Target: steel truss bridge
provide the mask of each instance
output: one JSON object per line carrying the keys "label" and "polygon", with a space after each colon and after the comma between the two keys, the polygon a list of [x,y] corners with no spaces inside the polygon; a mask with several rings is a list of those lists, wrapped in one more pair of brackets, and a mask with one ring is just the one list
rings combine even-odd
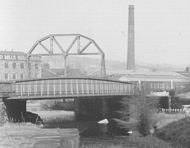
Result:
{"label": "steel truss bridge", "polygon": [[[92,55],[100,56],[101,60],[100,69],[100,76],[102,77],[106,77],[105,57],[105,55],[103,51],[97,43],[92,39],[86,36],[79,34],[50,34],[36,41],[27,54],[27,64],[28,74],[28,78],[31,78],[31,67],[30,62],[32,55],[35,55],[35,51],[38,51],[40,47],[41,50],[46,52],[44,53],[39,53],[36,55],[45,56],[61,56],[63,57],[64,69],[64,75],[67,76],[67,60],[68,56],[75,55],[89,55],[87,56]],[[64,48],[61,41],[59,40],[57,40],[61,38],[62,39],[68,38],[72,38],[72,40],[70,44]],[[96,51],[91,51],[92,48],[96,49],[94,50]],[[50,44],[46,45],[48,44],[44,44],[48,42]]]}
{"label": "steel truss bridge", "polygon": [[74,98],[85,97],[106,96],[125,96],[134,95],[135,85],[125,82],[109,80],[92,78],[50,78],[46,79],[36,79],[26,80],[11,82],[2,83],[0,84],[1,88],[1,97],[3,98],[7,98],[8,100],[13,99],[23,99],[27,100],[38,99],[44,99],[65,98]]}
{"label": "steel truss bridge", "polygon": [[[96,120],[100,120],[104,119],[108,117],[108,115],[113,115],[110,111],[110,102],[118,102],[122,100],[128,102],[131,96],[138,95],[146,95],[153,91],[160,91],[181,90],[182,86],[186,86],[182,83],[179,84],[171,82],[145,82],[127,82],[112,80],[106,77],[105,61],[103,52],[100,48],[95,42],[95,41],[85,36],[78,34],[72,34],[70,35],[50,35],[43,38],[37,41],[32,47],[27,54],[27,61],[28,79],[14,81],[0,82],[0,101],[2,101],[6,107],[6,112],[9,120],[12,120],[16,122],[22,121],[22,113],[27,112],[26,107],[27,100],[59,99],[74,98],[75,100],[75,111],[77,119],[84,119],[88,117],[96,118]],[[30,60],[33,54],[32,54],[34,50],[37,50],[37,46],[41,47],[46,51],[48,56],[55,55],[59,55],[63,56],[64,65],[65,71],[65,77],[47,78],[31,79],[30,75],[31,69],[30,64]],[[66,60],[68,55],[100,55],[101,58],[100,73],[101,78],[77,77],[68,77],[67,73],[67,69]],[[74,37],[73,41],[65,51],[56,38],[58,37],[69,36]],[[88,47],[93,44],[95,46],[98,52],[96,53],[85,53]],[[71,52],[71,48],[76,42],[78,46],[76,53]],[[53,43],[57,45],[61,52],[62,53],[55,53],[54,50]],[[81,37],[89,41],[85,45],[81,46]],[[43,43],[46,39],[50,41],[50,47],[45,46]],[[126,103],[126,109],[129,110],[129,103]],[[127,120],[129,120],[129,116],[127,116]],[[117,110],[112,111],[117,113]]]}
{"label": "steel truss bridge", "polygon": [[[23,99],[27,100],[34,99],[42,99],[65,98],[93,97],[98,96],[130,96],[138,94],[147,94],[153,91],[169,91],[173,89],[179,91],[184,88],[185,84],[181,83],[162,82],[152,81],[138,83],[138,81],[131,83],[119,81],[111,80],[106,78],[105,55],[102,50],[94,40],[86,36],[79,34],[50,34],[36,41],[27,54],[27,65],[28,79],[24,80],[13,81],[5,82],[0,82],[0,98],[13,99]],[[31,79],[31,72],[30,61],[32,56],[35,55],[34,51],[39,50],[38,46],[39,47],[46,52],[38,55],[45,56],[54,56],[56,55],[63,56],[64,67],[65,73],[65,77],[51,78]],[[77,78],[79,77],[72,78],[67,75],[67,57],[71,55],[97,55],[101,57],[100,74],[101,78]],[[69,37],[72,38],[72,42],[67,47],[63,47],[59,39],[57,38],[65,38]],[[96,52],[88,52],[91,46],[95,47]],[[59,52],[55,51],[55,45],[59,50]],[[73,52],[74,45],[77,45],[75,50]],[[81,42],[85,40],[85,43]],[[49,43],[47,47],[47,42]]]}
{"label": "steel truss bridge", "polygon": [[130,96],[142,94],[149,94],[152,90],[153,92],[162,91],[167,91],[174,90],[177,92],[181,92],[188,83],[175,83],[171,84],[170,82],[143,82],[140,87],[137,83],[131,83],[106,79],[88,78],[68,78],[70,77],[65,78],[61,77],[62,78],[57,78],[35,79],[31,79],[19,81],[9,82],[0,82],[0,98],[5,98],[9,100],[16,99],[33,100],[38,99],[36,100],[42,99],[75,98],[96,97],[123,96]]}

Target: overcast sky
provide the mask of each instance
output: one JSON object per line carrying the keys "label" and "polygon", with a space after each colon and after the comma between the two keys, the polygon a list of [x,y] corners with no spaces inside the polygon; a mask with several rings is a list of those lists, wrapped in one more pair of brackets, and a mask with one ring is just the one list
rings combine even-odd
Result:
{"label": "overcast sky", "polygon": [[179,65],[179,64],[190,65],[190,0],[0,0],[0,49],[28,51],[35,41],[46,35],[54,33],[81,33],[94,39],[104,51],[107,59],[126,61],[127,57],[127,41],[128,19],[128,5],[133,4],[135,5],[135,41],[136,59],[138,62]]}

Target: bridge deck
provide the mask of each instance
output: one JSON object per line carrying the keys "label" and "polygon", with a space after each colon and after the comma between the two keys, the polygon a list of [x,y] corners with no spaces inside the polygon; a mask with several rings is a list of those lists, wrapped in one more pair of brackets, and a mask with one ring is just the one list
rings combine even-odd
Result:
{"label": "bridge deck", "polygon": [[135,90],[135,85],[125,82],[109,80],[102,79],[86,78],[50,78],[48,79],[43,79],[29,80],[17,81],[13,83],[8,84],[4,85],[6,86],[4,89],[4,94],[8,94],[8,99],[42,99],[61,98],[70,98],[94,96],[120,96],[133,95]]}
{"label": "bridge deck", "polygon": [[131,82],[131,83],[120,81],[109,80],[105,79],[87,78],[48,78],[46,79],[34,79],[11,82],[0,83],[0,98],[15,99],[24,99],[28,100],[35,99],[42,99],[65,98],[75,98],[80,97],[113,96],[129,96],[141,93],[142,94],[149,94],[150,92],[161,91],[168,91],[174,89],[178,93],[182,92],[190,87],[189,83],[173,82],[164,82],[144,81],[140,83],[138,82]]}

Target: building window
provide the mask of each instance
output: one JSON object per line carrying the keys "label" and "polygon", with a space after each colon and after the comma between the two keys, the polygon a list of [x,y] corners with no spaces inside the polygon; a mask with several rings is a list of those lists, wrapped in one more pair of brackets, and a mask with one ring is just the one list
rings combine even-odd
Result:
{"label": "building window", "polygon": [[20,77],[20,79],[24,79],[24,74],[21,74]]}
{"label": "building window", "polygon": [[24,63],[20,63],[20,68],[23,69],[24,69]]}
{"label": "building window", "polygon": [[10,59],[10,55],[4,55],[5,59]]}
{"label": "building window", "polygon": [[17,79],[16,78],[16,74],[13,74],[12,77],[13,80]]}
{"label": "building window", "polygon": [[13,68],[15,69],[16,67],[16,63],[12,63]]}
{"label": "building window", "polygon": [[0,55],[0,59],[4,59],[4,55]]}
{"label": "building window", "polygon": [[22,56],[17,56],[17,59],[20,60],[25,60],[25,56],[20,55]]}
{"label": "building window", "polygon": [[35,64],[35,69],[38,69],[38,64]]}
{"label": "building window", "polygon": [[10,59],[16,59],[16,55],[10,55]]}
{"label": "building window", "polygon": [[32,64],[30,63],[28,64],[29,68],[32,68]]}
{"label": "building window", "polygon": [[5,68],[9,68],[9,67],[8,63],[5,63]]}
{"label": "building window", "polygon": [[8,73],[5,73],[5,80],[8,80]]}

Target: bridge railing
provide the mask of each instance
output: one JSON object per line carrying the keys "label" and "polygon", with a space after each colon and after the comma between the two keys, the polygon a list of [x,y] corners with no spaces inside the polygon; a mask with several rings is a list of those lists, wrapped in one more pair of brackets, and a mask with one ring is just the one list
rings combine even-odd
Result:
{"label": "bridge railing", "polygon": [[4,82],[0,83],[0,98],[5,97],[13,99],[21,98],[26,99],[37,99],[52,98],[74,97],[97,96],[104,96],[125,95],[148,94],[154,91],[169,91],[174,89],[176,93],[180,93],[185,91],[190,90],[190,84],[185,82],[186,83],[178,82],[153,82],[149,81],[133,82],[130,83],[121,81],[108,80],[104,79],[86,78],[48,78],[46,79],[40,79],[26,80],[11,82]]}
{"label": "bridge railing", "polygon": [[141,91],[146,94],[147,94],[152,91],[167,91],[171,90],[173,86],[172,86],[171,82],[167,81],[169,82],[155,81],[157,82],[153,81],[147,81],[149,82],[145,81],[142,81],[141,84]]}
{"label": "bridge railing", "polygon": [[181,93],[185,92],[190,91],[190,84],[187,80],[187,82],[181,82],[165,81],[135,81],[137,82],[133,82],[137,87],[137,92],[143,94],[150,94],[148,93],[153,92],[166,91],[175,90],[176,93]]}
{"label": "bridge railing", "polygon": [[190,90],[190,83],[188,82],[175,82],[174,85],[174,90],[177,90],[175,91],[177,94],[189,92]]}
{"label": "bridge railing", "polygon": [[16,82],[12,84],[13,95],[16,99],[16,97],[25,98],[45,98],[50,97],[48,98],[55,97],[71,97],[92,96],[103,96],[124,95],[133,95],[135,92],[135,87],[133,84],[125,82],[109,80],[102,79],[84,78],[51,78],[47,79],[38,79],[34,80],[16,81]]}

